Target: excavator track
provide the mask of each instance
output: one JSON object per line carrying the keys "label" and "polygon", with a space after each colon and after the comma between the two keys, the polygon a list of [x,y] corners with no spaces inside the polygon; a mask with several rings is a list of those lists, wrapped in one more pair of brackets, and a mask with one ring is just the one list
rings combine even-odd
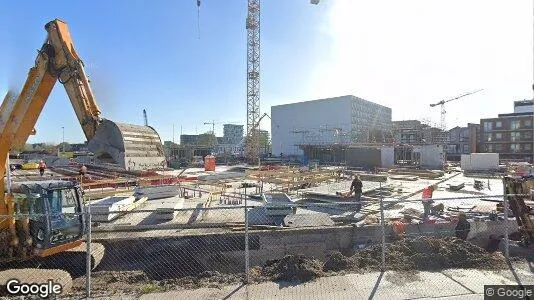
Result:
{"label": "excavator track", "polygon": [[[87,266],[86,243],[83,243],[79,246],[57,254],[45,257],[38,257],[25,261],[13,261],[0,264],[0,272],[16,269],[32,269],[62,270],[69,273],[73,277],[83,276],[87,270]],[[92,242],[91,245],[91,270],[94,270],[100,263],[105,253],[104,245]]]}

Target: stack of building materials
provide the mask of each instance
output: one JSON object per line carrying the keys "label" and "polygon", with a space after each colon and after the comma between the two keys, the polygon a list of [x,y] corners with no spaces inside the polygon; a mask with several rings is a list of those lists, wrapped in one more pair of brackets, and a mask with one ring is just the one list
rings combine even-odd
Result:
{"label": "stack of building materials", "polygon": [[202,175],[198,176],[198,180],[201,181],[217,181],[222,180],[237,179],[245,177],[245,174],[240,172],[223,172],[219,173],[206,175]]}
{"label": "stack of building materials", "polygon": [[134,209],[147,200],[146,196],[137,200],[134,196],[109,196],[95,201],[90,203],[90,209],[93,221],[98,222],[108,222],[113,220],[119,216],[121,212],[125,212],[130,211]]}
{"label": "stack of building materials", "polygon": [[169,221],[174,219],[179,212],[177,209],[183,208],[184,204],[184,198],[177,196],[174,197],[157,200],[158,204],[158,208],[156,210],[156,219],[162,221]]}
{"label": "stack of building materials", "polygon": [[133,195],[136,197],[146,197],[150,200],[157,199],[168,198],[173,197],[179,195],[180,191],[180,185],[164,185],[166,186],[147,187],[137,188]]}
{"label": "stack of building materials", "polygon": [[293,203],[288,195],[284,193],[267,193],[262,195],[265,211],[266,215],[270,216],[287,215],[292,214],[292,207],[289,205],[293,204]]}

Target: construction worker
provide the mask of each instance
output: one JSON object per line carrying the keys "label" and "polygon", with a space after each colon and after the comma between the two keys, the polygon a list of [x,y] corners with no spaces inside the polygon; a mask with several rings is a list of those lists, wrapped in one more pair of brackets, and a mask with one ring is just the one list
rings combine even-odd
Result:
{"label": "construction worker", "polygon": [[43,176],[44,174],[44,170],[45,172],[46,165],[43,160],[41,160],[38,165],[40,176]]}
{"label": "construction worker", "polygon": [[431,212],[432,205],[433,201],[431,198],[432,198],[433,190],[434,190],[432,186],[429,186],[423,190],[422,201],[424,212],[424,216],[422,220],[427,221]]}
{"label": "construction worker", "polygon": [[455,236],[460,239],[465,240],[466,240],[470,230],[470,224],[468,221],[465,213],[460,213],[458,217],[458,221],[456,226],[455,229]]}
{"label": "construction worker", "polygon": [[353,193],[356,201],[360,201],[362,193],[362,187],[363,185],[359,175],[356,175],[351,184],[350,191],[344,196],[346,197],[350,197]]}
{"label": "construction worker", "polygon": [[81,176],[85,176],[87,172],[87,167],[84,165],[82,165],[80,169],[80,174]]}

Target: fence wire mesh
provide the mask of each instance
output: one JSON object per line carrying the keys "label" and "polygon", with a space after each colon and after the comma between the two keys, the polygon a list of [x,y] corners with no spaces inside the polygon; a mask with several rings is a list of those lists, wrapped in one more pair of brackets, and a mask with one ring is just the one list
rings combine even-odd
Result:
{"label": "fence wire mesh", "polygon": [[[509,252],[519,238],[517,222],[505,203],[499,208],[504,195],[484,195],[495,208],[486,213],[472,212],[471,202],[482,196],[442,197],[439,185],[431,202],[423,204],[420,193],[401,196],[391,196],[398,186],[375,182],[371,193],[364,193],[360,201],[339,201],[321,202],[305,199],[307,191],[301,192],[302,199],[287,200],[287,193],[279,192],[262,197],[250,196],[258,192],[251,187],[248,192],[237,189],[191,196],[183,193],[176,197],[156,199],[136,198],[138,206],[104,205],[89,201],[82,214],[16,215],[15,227],[20,241],[16,247],[10,246],[12,239],[5,231],[0,251],[3,258],[0,275],[3,295],[8,295],[5,283],[13,277],[23,282],[44,283],[49,278],[61,284],[67,297],[133,296],[144,298],[192,298],[279,299],[283,298],[332,299],[407,298],[449,296],[476,297],[484,295],[484,284],[534,284],[532,270],[526,261],[515,258],[517,250]],[[76,220],[85,225],[72,240],[81,241],[77,248],[46,257],[30,257],[40,247],[35,227],[39,220],[50,223]],[[25,260],[9,258],[30,250]],[[349,188],[346,183],[336,183],[335,191]],[[6,214],[0,220],[13,220]]]}

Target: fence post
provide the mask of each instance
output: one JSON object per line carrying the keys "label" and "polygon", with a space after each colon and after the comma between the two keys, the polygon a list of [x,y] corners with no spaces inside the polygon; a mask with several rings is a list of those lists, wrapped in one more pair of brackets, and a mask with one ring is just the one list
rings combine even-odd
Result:
{"label": "fence post", "polygon": [[245,273],[246,277],[245,280],[247,285],[248,285],[250,281],[249,280],[249,236],[248,231],[249,227],[248,212],[248,203],[246,193],[244,197],[245,205],[244,204],[245,229]]}
{"label": "fence post", "polygon": [[386,248],[385,229],[384,212],[383,199],[382,186],[382,182],[379,183],[380,199],[380,205],[381,225],[381,239],[382,237],[381,244],[381,251],[382,249],[381,258],[381,270],[384,272],[386,269],[385,264]]}
{"label": "fence post", "polygon": [[91,298],[91,208],[90,201],[89,199],[87,206],[87,228],[86,249],[86,294],[87,298]]}
{"label": "fence post", "polygon": [[508,261],[509,258],[509,241],[508,222],[508,199],[507,195],[506,190],[507,189],[505,181],[503,179],[503,196],[504,216],[504,222],[505,226],[504,233],[505,257]]}

